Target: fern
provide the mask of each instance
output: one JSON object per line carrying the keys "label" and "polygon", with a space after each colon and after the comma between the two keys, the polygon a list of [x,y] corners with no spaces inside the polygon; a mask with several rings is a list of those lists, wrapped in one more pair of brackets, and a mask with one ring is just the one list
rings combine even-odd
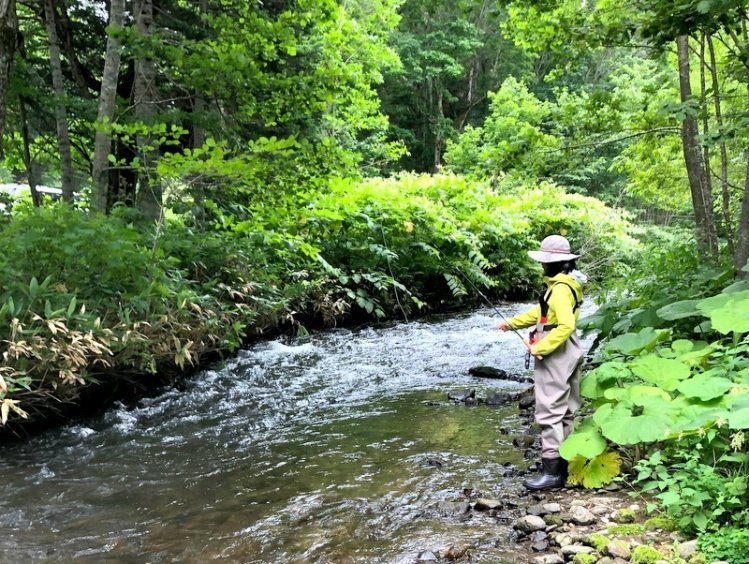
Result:
{"label": "fern", "polygon": [[453,296],[457,298],[468,295],[468,293],[465,287],[459,278],[449,273],[445,273],[444,276],[447,282],[449,288]]}

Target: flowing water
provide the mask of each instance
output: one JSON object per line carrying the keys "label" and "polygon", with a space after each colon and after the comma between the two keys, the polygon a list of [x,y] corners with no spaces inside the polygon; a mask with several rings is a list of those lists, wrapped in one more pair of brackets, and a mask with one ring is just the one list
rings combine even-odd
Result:
{"label": "flowing water", "polygon": [[[0,466],[4,483],[0,506],[0,561],[161,562],[414,562],[420,553],[470,545],[473,562],[516,562],[507,527],[487,515],[451,516],[447,502],[460,500],[465,487],[500,500],[521,490],[520,478],[507,469],[526,466],[522,451],[512,446],[513,433],[524,432],[516,407],[467,406],[446,401],[447,392],[471,386],[481,398],[495,390],[520,390],[521,384],[470,377],[470,366],[489,365],[523,373],[523,349],[516,335],[495,330],[496,315],[488,311],[352,330],[333,330],[303,338],[255,344],[221,367],[201,372],[181,387],[139,402],[135,407],[117,406],[99,418],[43,433],[23,443],[3,445]],[[508,316],[524,308],[523,303],[504,307]]]}

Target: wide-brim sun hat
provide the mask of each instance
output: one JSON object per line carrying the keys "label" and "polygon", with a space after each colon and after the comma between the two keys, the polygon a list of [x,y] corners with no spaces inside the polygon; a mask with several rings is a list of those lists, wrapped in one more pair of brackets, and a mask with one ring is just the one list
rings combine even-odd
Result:
{"label": "wide-brim sun hat", "polygon": [[581,255],[572,254],[569,242],[566,238],[560,235],[552,235],[545,238],[541,244],[540,250],[536,251],[528,251],[528,255],[534,260],[543,263],[549,263],[565,261],[577,259]]}

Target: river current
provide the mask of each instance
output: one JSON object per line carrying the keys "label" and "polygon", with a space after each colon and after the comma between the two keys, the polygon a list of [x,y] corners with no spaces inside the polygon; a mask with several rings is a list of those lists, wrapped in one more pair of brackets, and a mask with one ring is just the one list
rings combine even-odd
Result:
{"label": "river current", "polygon": [[[473,378],[468,368],[484,364],[523,374],[524,349],[515,334],[496,331],[497,316],[489,309],[469,313],[353,329],[330,330],[306,337],[257,343],[221,365],[201,372],[179,386],[130,406],[116,405],[102,416],[39,434],[25,442],[3,445],[0,466],[4,482],[0,505],[0,562],[74,561],[79,562],[195,562],[216,561],[253,563],[352,562],[413,562],[425,551],[441,552],[453,546],[471,546],[472,562],[516,562],[508,528],[490,517],[472,513],[469,519],[446,514],[442,503],[460,500],[465,488],[497,499],[522,490],[521,478],[506,468],[526,468],[522,450],[512,446],[513,435],[524,432],[516,405],[494,408],[447,402],[448,392],[463,388],[475,388],[477,396],[525,387],[514,382]],[[503,305],[508,318],[529,304]]]}

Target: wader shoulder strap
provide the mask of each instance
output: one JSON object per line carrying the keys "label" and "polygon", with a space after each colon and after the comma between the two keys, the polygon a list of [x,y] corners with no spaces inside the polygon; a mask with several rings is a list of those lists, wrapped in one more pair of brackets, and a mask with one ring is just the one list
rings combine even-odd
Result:
{"label": "wader shoulder strap", "polygon": [[569,288],[575,301],[573,309],[573,313],[579,309],[583,302],[578,299],[577,292],[570,285],[565,282],[555,282],[547,291],[540,294],[539,301],[541,312],[541,316],[546,319],[549,307],[548,301],[554,288],[558,285],[563,285]]}

